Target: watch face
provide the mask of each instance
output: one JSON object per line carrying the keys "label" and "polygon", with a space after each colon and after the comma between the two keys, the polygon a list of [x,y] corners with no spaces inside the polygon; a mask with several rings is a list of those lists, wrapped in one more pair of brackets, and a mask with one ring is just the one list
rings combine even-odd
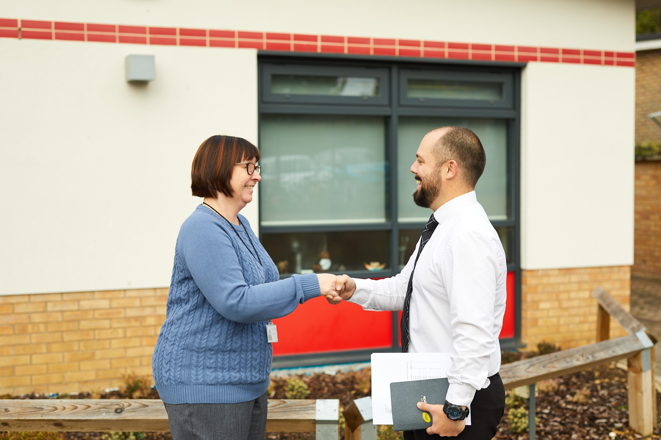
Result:
{"label": "watch face", "polygon": [[465,413],[460,407],[452,405],[448,405],[445,409],[446,414],[450,420],[455,421],[459,420],[463,420],[465,417]]}

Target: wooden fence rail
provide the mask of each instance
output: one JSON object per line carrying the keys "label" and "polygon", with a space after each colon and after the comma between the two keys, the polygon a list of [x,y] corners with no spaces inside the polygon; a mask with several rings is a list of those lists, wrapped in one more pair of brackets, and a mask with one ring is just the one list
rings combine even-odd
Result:
{"label": "wooden fence rail", "polygon": [[[598,304],[597,335],[597,343],[519,361],[504,365],[499,370],[506,390],[528,385],[529,434],[530,440],[535,440],[535,384],[540,381],[561,376],[623,359],[628,359],[628,400],[629,420],[630,428],[644,436],[651,435],[656,424],[656,403],[654,381],[654,346],[657,342],[653,335],[647,333],[645,327],[615,301],[606,291],[599,287],[592,292]],[[365,425],[371,423],[371,410],[368,416],[358,405],[352,404],[344,412],[348,434],[347,439],[358,439],[365,438]],[[611,316],[626,330],[629,336],[609,340]]]}
{"label": "wooden fence rail", "polygon": [[[46,400],[0,400],[0,431],[28,431],[129,432],[169,431],[168,418],[163,402],[159,399],[70,399],[64,400],[48,399]],[[339,399],[317,400],[292,400],[270,399],[268,405],[267,432],[315,432],[317,440],[337,440],[339,424]]]}

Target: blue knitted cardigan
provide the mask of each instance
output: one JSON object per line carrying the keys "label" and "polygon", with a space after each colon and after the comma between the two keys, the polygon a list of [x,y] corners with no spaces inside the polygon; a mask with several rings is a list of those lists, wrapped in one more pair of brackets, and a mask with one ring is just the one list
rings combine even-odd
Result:
{"label": "blue knitted cardigan", "polygon": [[[246,229],[231,224],[200,204],[182,225],[177,239],[172,277],[167,302],[167,314],[154,351],[152,361],[154,380],[161,399],[168,404],[191,403],[237,403],[256,399],[268,389],[273,346],[267,342],[266,327],[268,320],[284,316],[295,310],[298,304],[320,295],[317,277],[313,274],[280,280],[276,266],[251,229],[247,220],[242,215],[237,216]],[[261,260],[261,266],[248,239],[248,233]]]}

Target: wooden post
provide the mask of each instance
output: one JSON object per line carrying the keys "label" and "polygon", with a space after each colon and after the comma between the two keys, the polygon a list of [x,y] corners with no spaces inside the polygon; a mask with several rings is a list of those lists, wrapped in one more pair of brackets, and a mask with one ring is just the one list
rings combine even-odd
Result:
{"label": "wooden post", "polygon": [[376,427],[372,421],[372,404],[371,397],[366,397],[353,401],[343,412],[345,419],[345,440],[377,440],[377,435]]}
{"label": "wooden post", "polygon": [[629,422],[630,428],[644,437],[652,435],[655,423],[655,389],[653,379],[653,371],[651,367],[651,352],[650,348],[646,348],[633,357],[628,359],[628,396]]}
{"label": "wooden post", "polygon": [[651,371],[652,392],[653,412],[653,428],[656,428],[658,425],[658,420],[657,416],[658,412],[656,395],[655,386],[655,345],[650,349],[651,359],[651,368],[650,373]]}
{"label": "wooden post", "polygon": [[598,304],[597,319],[596,338],[596,342],[601,342],[610,339],[610,315],[605,308]]}

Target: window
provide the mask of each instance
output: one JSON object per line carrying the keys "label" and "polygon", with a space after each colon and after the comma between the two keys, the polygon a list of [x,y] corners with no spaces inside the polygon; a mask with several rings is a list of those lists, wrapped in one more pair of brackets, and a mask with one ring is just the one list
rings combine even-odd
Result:
{"label": "window", "polygon": [[389,90],[389,80],[388,69],[379,68],[323,66],[317,65],[300,65],[296,66],[276,64],[265,64],[261,66],[263,82],[261,81],[263,102],[343,104],[366,105],[383,104],[387,102]]}
{"label": "window", "polygon": [[[431,211],[414,205],[412,195],[416,186],[410,168],[422,137],[433,128],[451,125],[466,126],[481,138],[487,157],[487,167],[476,188],[477,195],[502,240],[512,278],[519,279],[518,163],[519,110],[518,105],[519,71],[513,68],[456,66],[406,63],[323,61],[266,56],[260,59],[260,133],[259,146],[262,152],[263,180],[260,186],[260,238],[284,277],[297,273],[330,272],[373,278],[392,276],[403,268],[413,251]],[[393,316],[392,327],[395,347],[397,322]]]}

